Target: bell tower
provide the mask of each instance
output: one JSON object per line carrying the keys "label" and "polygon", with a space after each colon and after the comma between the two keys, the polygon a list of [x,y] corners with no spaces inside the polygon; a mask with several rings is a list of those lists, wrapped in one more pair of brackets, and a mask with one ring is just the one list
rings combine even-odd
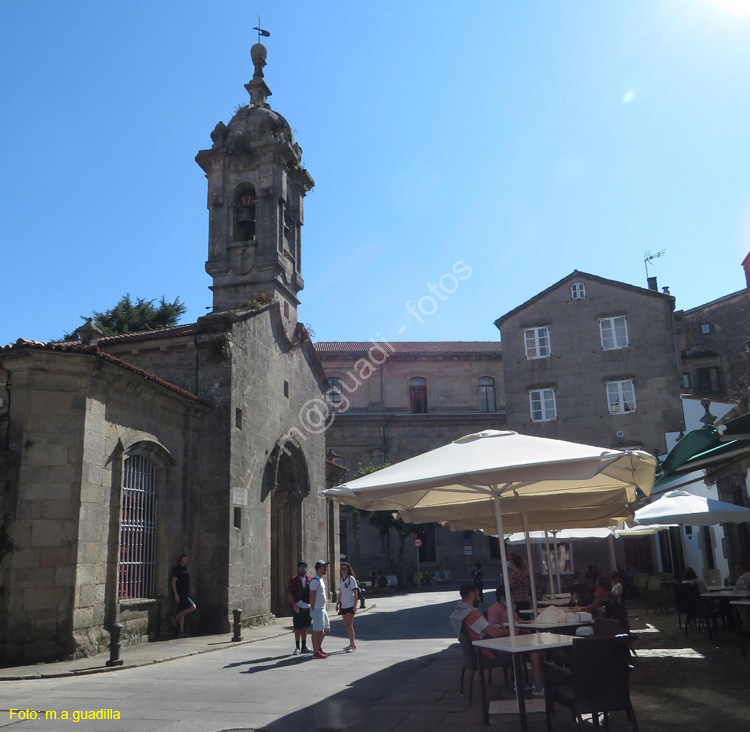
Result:
{"label": "bell tower", "polygon": [[284,315],[292,327],[297,321],[298,292],[304,287],[301,271],[301,229],[303,222],[303,198],[315,183],[301,164],[302,149],[295,143],[291,127],[283,116],[272,110],[266,99],[272,94],[264,79],[267,51],[264,45],[257,43],[250,50],[255,73],[245,87],[250,95],[250,103],[238,110],[227,126],[219,122],[211,134],[212,148],[197,153],[196,160],[208,178],[209,247],[206,271],[213,278],[213,312],[245,308],[250,301],[264,295],[281,302]]}

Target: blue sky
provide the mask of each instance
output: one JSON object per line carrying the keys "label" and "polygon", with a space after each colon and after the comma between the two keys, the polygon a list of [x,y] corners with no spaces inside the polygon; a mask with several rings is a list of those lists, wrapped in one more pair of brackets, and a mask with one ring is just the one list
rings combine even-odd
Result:
{"label": "blue sky", "polygon": [[[204,265],[207,253],[206,181],[194,158],[219,120],[228,122],[236,105],[246,101],[257,13],[270,31],[266,80],[274,94],[268,102],[290,121],[317,187],[306,198],[300,319],[312,326],[318,340],[364,340],[378,332],[392,340],[495,340],[500,336],[492,321],[575,269],[644,286],[644,253],[667,250],[650,272],[677,297],[677,308],[690,308],[746,286],[740,263],[750,249],[750,2],[687,0],[473,2],[461,7],[449,2],[208,2],[155,0],[9,3],[1,5],[5,29],[0,55],[3,103],[0,112],[4,159],[0,205],[3,227],[0,302],[0,344],[26,338],[46,341],[82,324],[79,316],[111,307],[125,292],[142,298],[181,297],[189,307],[183,323],[204,315],[212,300]],[[405,309],[427,295],[436,305],[420,322]],[[471,276],[454,282],[450,274],[457,261],[471,268]]]}

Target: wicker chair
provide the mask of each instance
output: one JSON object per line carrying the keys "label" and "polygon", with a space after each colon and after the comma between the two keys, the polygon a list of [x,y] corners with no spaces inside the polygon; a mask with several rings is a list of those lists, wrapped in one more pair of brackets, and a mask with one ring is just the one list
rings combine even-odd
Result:
{"label": "wicker chair", "polygon": [[543,664],[545,683],[545,705],[547,732],[551,732],[555,703],[570,708],[574,724],[583,727],[583,714],[593,714],[594,725],[598,727],[598,715],[603,714],[604,729],[608,730],[608,713],[618,711],[625,711],[634,731],[638,732],[638,726],[629,691],[629,651],[627,635],[604,637],[574,638],[572,650],[572,666],[568,669],[547,661]]}
{"label": "wicker chair", "polygon": [[692,622],[699,630],[703,628],[707,630],[709,638],[712,638],[712,625],[715,621],[715,616],[710,610],[708,604],[700,595],[700,591],[697,584],[693,583],[674,584],[675,602],[675,608],[678,615],[678,624],[680,624],[681,615],[685,615],[684,631],[687,637],[689,628]]}
{"label": "wicker chair", "polygon": [[[464,689],[464,679],[466,670],[470,670],[469,685],[469,702],[472,698],[472,694],[474,677],[478,667],[476,653],[466,629],[462,626],[458,639],[463,655],[464,661],[461,672],[459,692],[463,697]],[[490,659],[488,658],[483,659],[483,667],[489,670],[488,678],[490,683],[492,679],[492,668],[503,668],[506,687],[509,682],[509,672],[512,661],[509,654],[504,655],[508,657]]]}

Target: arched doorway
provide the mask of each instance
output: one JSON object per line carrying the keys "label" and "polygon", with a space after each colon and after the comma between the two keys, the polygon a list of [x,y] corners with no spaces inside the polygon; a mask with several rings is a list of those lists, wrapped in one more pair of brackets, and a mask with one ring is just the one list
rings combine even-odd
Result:
{"label": "arched doorway", "polygon": [[287,585],[301,556],[303,541],[302,504],[310,489],[307,465],[301,448],[294,438],[289,437],[278,442],[269,461],[264,477],[263,495],[271,497],[270,528],[271,611],[277,615],[285,615],[289,613],[287,593]]}

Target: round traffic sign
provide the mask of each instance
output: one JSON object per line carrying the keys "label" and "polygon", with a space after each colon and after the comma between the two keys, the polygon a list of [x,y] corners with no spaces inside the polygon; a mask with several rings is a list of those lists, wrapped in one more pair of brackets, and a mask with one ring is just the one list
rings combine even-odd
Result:
{"label": "round traffic sign", "polygon": [[422,539],[418,538],[418,537],[414,539],[413,544],[416,548],[420,548],[423,544],[423,543]]}

